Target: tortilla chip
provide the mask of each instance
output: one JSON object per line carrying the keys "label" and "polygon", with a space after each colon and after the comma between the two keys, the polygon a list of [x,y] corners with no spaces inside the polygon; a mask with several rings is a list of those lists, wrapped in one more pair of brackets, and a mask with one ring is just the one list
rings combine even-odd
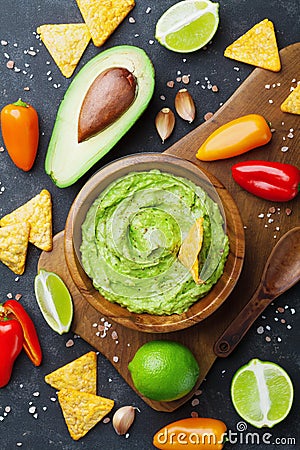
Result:
{"label": "tortilla chip", "polygon": [[110,399],[104,398],[96,395],[65,388],[58,393],[58,398],[66,424],[72,439],[77,440],[81,438],[110,412],[114,405],[114,401]]}
{"label": "tortilla chip", "polygon": [[201,250],[203,242],[203,217],[198,218],[189,231],[180,248],[178,256],[179,261],[190,271],[192,275],[194,280],[198,284],[202,283],[199,277],[199,265],[198,256]]}
{"label": "tortilla chip", "polygon": [[265,19],[253,27],[243,35],[225,49],[224,56],[239,61],[259,67],[276,72],[277,72],[281,69],[281,65],[273,23],[267,19]]}
{"label": "tortilla chip", "polygon": [[96,394],[97,390],[97,357],[95,352],[92,351],[59,368],[53,372],[45,376],[45,381],[58,391],[65,388],[71,388],[75,390],[92,394]]}
{"label": "tortilla chip", "polygon": [[104,1],[94,0],[76,0],[83,18],[89,29],[94,45],[100,47],[115,30],[133,8],[135,5],[135,0],[108,0]]}
{"label": "tortilla chip", "polygon": [[52,249],[52,205],[50,193],[44,189],[40,193],[24,204],[9,214],[0,219],[0,227],[14,224],[18,222],[22,223],[26,222],[30,225],[29,242],[42,250],[49,251]]}
{"label": "tortilla chip", "polygon": [[13,271],[16,275],[23,275],[25,268],[25,264],[27,252],[30,228],[29,224],[25,222],[21,223],[19,222],[0,228],[0,260]]}
{"label": "tortilla chip", "polygon": [[300,113],[300,84],[298,84],[296,88],[292,90],[292,91],[286,99],[281,105],[280,107],[281,111],[299,115]]}
{"label": "tortilla chip", "polygon": [[37,28],[37,33],[40,34],[41,39],[63,75],[67,78],[71,77],[91,38],[88,28],[85,23],[75,23],[73,24],[54,24],[42,25]]}

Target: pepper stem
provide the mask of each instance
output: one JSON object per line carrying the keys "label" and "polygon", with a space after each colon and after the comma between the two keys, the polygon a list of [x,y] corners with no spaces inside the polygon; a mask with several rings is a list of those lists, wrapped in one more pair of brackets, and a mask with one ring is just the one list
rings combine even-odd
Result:
{"label": "pepper stem", "polygon": [[25,102],[24,103],[20,97],[17,102],[16,100],[15,104],[14,102],[13,105],[18,106],[24,107],[28,108],[29,105]]}

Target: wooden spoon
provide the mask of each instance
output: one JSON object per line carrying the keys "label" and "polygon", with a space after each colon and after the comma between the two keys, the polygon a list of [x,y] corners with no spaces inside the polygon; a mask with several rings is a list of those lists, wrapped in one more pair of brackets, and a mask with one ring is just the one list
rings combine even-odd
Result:
{"label": "wooden spoon", "polygon": [[218,357],[228,357],[255,321],[271,302],[298,282],[300,278],[300,227],[295,227],[284,234],[273,249],[267,261],[258,287],[252,297],[215,343],[214,352]]}

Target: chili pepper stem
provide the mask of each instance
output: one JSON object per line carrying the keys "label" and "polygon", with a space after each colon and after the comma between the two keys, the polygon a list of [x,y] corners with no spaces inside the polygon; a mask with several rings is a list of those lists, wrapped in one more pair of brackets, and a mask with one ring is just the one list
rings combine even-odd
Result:
{"label": "chili pepper stem", "polygon": [[28,108],[30,106],[25,102],[21,100],[23,99],[19,98],[16,102],[13,103],[13,105],[18,106],[24,107]]}

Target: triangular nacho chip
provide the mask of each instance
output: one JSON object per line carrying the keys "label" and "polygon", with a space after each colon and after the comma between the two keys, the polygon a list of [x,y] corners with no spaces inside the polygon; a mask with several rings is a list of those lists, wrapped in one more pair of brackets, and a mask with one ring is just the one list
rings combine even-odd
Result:
{"label": "triangular nacho chip", "polygon": [[105,398],[95,395],[65,388],[58,393],[58,398],[66,424],[72,439],[77,440],[81,438],[107,415],[112,409],[114,405],[114,401],[110,399]]}
{"label": "triangular nacho chip", "polygon": [[45,381],[53,387],[58,390],[65,388],[71,388],[75,390],[92,394],[96,394],[97,388],[97,357],[95,352],[91,351],[63,366],[51,373],[45,376]]}
{"label": "triangular nacho chip", "polygon": [[253,27],[243,35],[225,49],[224,56],[239,61],[272,71],[277,72],[281,69],[281,65],[273,23],[267,19],[265,19]]}
{"label": "triangular nacho chip", "polygon": [[190,271],[192,275],[194,280],[198,284],[202,282],[199,279],[199,265],[198,256],[201,250],[203,241],[203,217],[197,219],[190,229],[180,248],[178,256],[179,261]]}
{"label": "triangular nacho chip", "polygon": [[25,222],[21,223],[16,223],[0,228],[0,260],[14,272],[15,274],[20,275],[24,273],[30,228],[29,224]]}
{"label": "triangular nacho chip", "polygon": [[4,217],[0,221],[0,227],[14,224],[18,222],[22,223],[26,222],[30,225],[29,242],[42,250],[49,251],[52,249],[52,205],[50,193],[44,189],[40,193],[24,204]]}
{"label": "triangular nacho chip", "polygon": [[291,92],[284,102],[280,105],[281,111],[300,115],[300,84],[298,84],[296,88],[291,91]]}
{"label": "triangular nacho chip", "polygon": [[94,45],[100,47],[115,30],[133,8],[135,5],[135,0],[110,0],[106,1],[92,0],[76,0],[83,18],[89,29]]}
{"label": "triangular nacho chip", "polygon": [[71,77],[91,38],[88,28],[85,23],[75,23],[73,24],[52,24],[42,25],[37,28],[37,33],[40,34],[41,39],[63,75],[67,78]]}

